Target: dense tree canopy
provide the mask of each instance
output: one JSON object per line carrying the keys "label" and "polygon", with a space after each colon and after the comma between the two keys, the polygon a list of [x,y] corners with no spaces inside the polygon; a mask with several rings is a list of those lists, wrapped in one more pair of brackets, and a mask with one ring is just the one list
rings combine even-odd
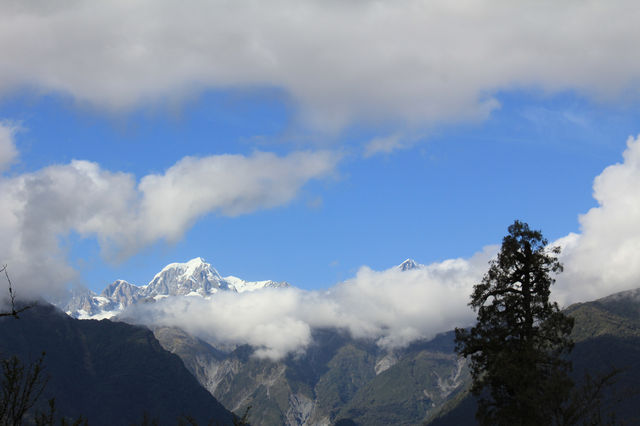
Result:
{"label": "dense tree canopy", "polygon": [[456,328],[456,352],[469,358],[473,381],[472,391],[478,398],[479,405],[477,417],[482,424],[501,425],[536,425],[555,424],[561,416],[563,402],[567,400],[573,384],[568,375],[571,365],[566,356],[573,346],[569,337],[574,320],[561,313],[557,304],[549,301],[550,287],[555,281],[550,274],[562,271],[562,266],[558,260],[559,248],[549,248],[540,231],[531,230],[526,223],[516,221],[509,227],[497,259],[490,262],[489,270],[474,288],[470,305],[477,313],[477,324],[469,330]]}

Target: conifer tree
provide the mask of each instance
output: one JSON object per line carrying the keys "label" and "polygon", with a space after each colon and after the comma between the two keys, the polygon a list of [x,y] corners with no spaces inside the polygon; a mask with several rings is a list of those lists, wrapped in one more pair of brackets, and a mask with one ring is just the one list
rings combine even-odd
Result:
{"label": "conifer tree", "polygon": [[477,418],[483,425],[556,425],[562,416],[562,408],[571,391],[573,384],[568,374],[572,368],[567,356],[574,345],[569,337],[574,321],[560,312],[557,303],[549,301],[550,287],[555,281],[550,274],[562,272],[562,266],[558,260],[559,248],[549,248],[540,231],[531,230],[526,223],[516,221],[509,227],[496,260],[490,262],[489,270],[474,288],[469,305],[477,312],[477,324],[469,330],[456,328],[456,352],[469,358],[473,382],[472,391],[478,398]]}

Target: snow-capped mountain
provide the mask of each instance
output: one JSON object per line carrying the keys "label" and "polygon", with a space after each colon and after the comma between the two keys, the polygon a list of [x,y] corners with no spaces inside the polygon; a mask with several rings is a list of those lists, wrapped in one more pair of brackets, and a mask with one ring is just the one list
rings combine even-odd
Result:
{"label": "snow-capped mountain", "polygon": [[122,280],[117,280],[106,287],[100,295],[88,290],[75,292],[68,303],[62,307],[69,315],[79,318],[89,318],[98,319],[114,317],[129,305],[143,301],[148,302],[171,296],[195,296],[207,298],[220,291],[227,291],[240,293],[268,288],[283,288],[291,286],[285,282],[277,282],[269,280],[252,282],[243,280],[234,276],[222,277],[215,268],[199,257],[184,263],[171,263],[158,272],[146,286],[137,286]]}
{"label": "snow-capped mountain", "polygon": [[[152,302],[170,296],[190,296],[208,298],[219,292],[234,292],[239,293],[271,288],[285,288],[291,286],[286,282],[278,282],[270,280],[260,281],[246,281],[240,278],[233,276],[222,277],[216,269],[199,257],[190,260],[185,263],[171,263],[158,272],[146,286],[138,286],[123,280],[117,280],[105,288],[99,295],[89,290],[79,290],[74,292],[69,302],[59,307],[72,316],[83,319],[88,318],[97,319],[110,318],[118,314],[130,305],[141,302]],[[408,259],[393,268],[400,271],[409,271],[426,267],[417,263],[412,259]]]}
{"label": "snow-capped mountain", "polygon": [[424,266],[417,263],[412,259],[409,258],[396,267],[398,270],[403,271],[407,271],[416,269],[420,269]]}
{"label": "snow-capped mountain", "polygon": [[164,296],[187,295],[199,295],[204,297],[209,296],[219,291],[229,291],[241,293],[247,291],[253,291],[268,288],[279,288],[290,287],[288,283],[268,280],[251,282],[232,276],[223,277],[208,263],[201,258],[196,258],[184,263],[172,263],[163,268],[143,290],[143,296],[147,298],[156,298]]}
{"label": "snow-capped mountain", "polygon": [[172,263],[164,267],[160,272],[156,274],[151,282],[145,287],[143,292],[146,297],[150,297],[176,295],[195,295],[206,296],[214,293],[220,290],[229,290],[229,286],[216,270],[202,259],[198,257],[185,263]]}
{"label": "snow-capped mountain", "polygon": [[240,293],[249,291],[253,291],[265,288],[285,288],[291,286],[286,282],[278,282],[270,280],[250,282],[246,281],[234,276],[228,276],[223,278],[228,285],[230,290]]}
{"label": "snow-capped mountain", "polygon": [[100,295],[100,297],[105,299],[119,306],[125,307],[137,301],[141,296],[139,287],[122,280],[116,280],[115,282],[106,287]]}

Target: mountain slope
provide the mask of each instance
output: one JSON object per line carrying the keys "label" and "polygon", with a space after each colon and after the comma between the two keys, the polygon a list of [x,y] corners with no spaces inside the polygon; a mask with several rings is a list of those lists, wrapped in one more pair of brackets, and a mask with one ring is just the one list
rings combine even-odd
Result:
{"label": "mountain slope", "polygon": [[470,379],[466,364],[453,353],[453,333],[446,333],[429,342],[418,342],[403,351],[399,359],[393,366],[377,375],[359,390],[340,412],[339,418],[349,418],[362,425],[377,424],[381,425],[388,424],[400,425],[405,424],[415,424],[422,421],[431,413],[464,390]]}
{"label": "mountain slope", "polygon": [[0,353],[4,358],[16,354],[25,363],[33,362],[45,351],[44,365],[50,380],[40,401],[43,405],[48,398],[55,397],[59,414],[75,418],[81,415],[89,419],[91,425],[129,424],[135,421],[141,421],[145,412],[161,420],[161,424],[175,424],[179,416],[190,415],[204,425],[212,418],[223,424],[232,424],[232,415],[203,388],[186,369],[179,358],[163,349],[150,331],[144,328],[108,321],[81,321],[73,319],[50,305],[36,305],[22,313],[20,319],[8,317],[0,318]]}
{"label": "mountain slope", "polygon": [[354,339],[336,330],[314,330],[313,343],[304,354],[291,355],[279,361],[254,358],[252,348],[244,345],[227,354],[174,328],[157,328],[155,334],[162,345],[181,357],[187,367],[210,392],[227,407],[238,414],[251,405],[250,422],[262,425],[329,425],[342,418],[350,418],[362,425],[420,424],[429,414],[466,387],[468,374],[463,365],[452,352],[452,333],[443,335],[429,342],[420,342],[402,350],[388,352],[380,348],[372,341]]}

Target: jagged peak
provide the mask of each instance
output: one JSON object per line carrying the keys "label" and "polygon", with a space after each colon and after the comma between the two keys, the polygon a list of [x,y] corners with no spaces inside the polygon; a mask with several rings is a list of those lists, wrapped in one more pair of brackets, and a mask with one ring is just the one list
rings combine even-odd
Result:
{"label": "jagged peak", "polygon": [[121,279],[117,279],[112,283],[108,285],[105,289],[105,291],[108,289],[113,289],[122,286],[139,287],[125,280]]}
{"label": "jagged peak", "polygon": [[201,257],[197,257],[183,263],[171,263],[167,265],[159,272],[153,278],[150,283],[161,277],[165,273],[172,270],[179,271],[180,275],[188,276],[192,275],[198,271],[204,269],[216,276],[219,276],[218,272],[208,263]]}
{"label": "jagged peak", "polygon": [[130,291],[137,292],[141,288],[138,286],[130,283],[126,281],[121,279],[117,279],[112,283],[105,288],[100,295],[102,297],[110,297],[117,291],[122,291],[123,287],[125,290],[123,291]]}
{"label": "jagged peak", "polygon": [[401,271],[406,271],[420,268],[420,265],[410,258],[408,258],[403,262],[399,265],[396,267]]}
{"label": "jagged peak", "polygon": [[203,265],[207,265],[210,266],[210,264],[206,263],[204,259],[200,257],[197,257],[183,263],[179,262],[175,262],[168,264],[164,267],[162,269],[159,273],[172,269],[183,269],[190,268],[194,269]]}

